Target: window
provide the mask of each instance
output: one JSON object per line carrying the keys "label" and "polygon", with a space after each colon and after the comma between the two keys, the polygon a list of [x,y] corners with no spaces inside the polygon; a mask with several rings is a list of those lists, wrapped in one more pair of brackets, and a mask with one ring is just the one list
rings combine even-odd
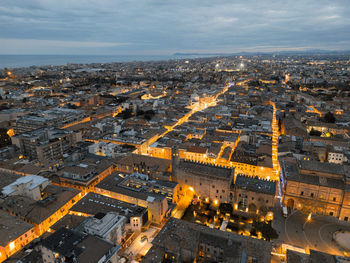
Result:
{"label": "window", "polygon": [[329,215],[333,216],[333,212],[330,212]]}
{"label": "window", "polygon": [[344,217],[344,221],[348,221],[348,217]]}
{"label": "window", "polygon": [[212,188],[215,188],[215,185],[212,185]]}
{"label": "window", "polygon": [[336,197],[333,197],[333,201],[336,201]]}
{"label": "window", "polygon": [[314,193],[310,193],[312,194],[309,196],[314,197]]}
{"label": "window", "polygon": [[225,190],[222,190],[222,193],[225,193]]}
{"label": "window", "polygon": [[220,192],[218,191],[220,190],[216,190],[216,193]]}
{"label": "window", "polygon": [[304,193],[302,190],[300,195],[303,195]]}
{"label": "window", "polygon": [[252,197],[252,200],[254,200],[254,197]]}

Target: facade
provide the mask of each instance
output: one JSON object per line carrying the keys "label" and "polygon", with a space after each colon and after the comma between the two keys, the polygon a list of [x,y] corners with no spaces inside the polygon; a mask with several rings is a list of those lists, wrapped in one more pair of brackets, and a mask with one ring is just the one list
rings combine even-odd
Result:
{"label": "facade", "polygon": [[345,156],[343,152],[329,152],[328,155],[328,161],[329,163],[342,164],[342,163],[347,161],[347,157]]}
{"label": "facade", "polygon": [[0,262],[2,262],[32,241],[35,237],[34,226],[22,220],[18,217],[11,215],[5,211],[0,210],[0,220],[1,224],[0,233]]}
{"label": "facade", "polygon": [[265,214],[270,211],[273,211],[274,202],[276,194],[276,182],[266,180],[255,177],[254,178],[242,175],[236,175],[233,186],[230,195],[230,201],[233,200],[236,208],[240,210],[251,213],[258,213]]}
{"label": "facade", "polygon": [[211,201],[215,204],[222,203],[229,203],[235,208],[245,212],[256,213],[260,211],[265,213],[272,210],[276,193],[276,182],[260,178],[257,176],[253,177],[245,174],[235,174],[234,168],[225,167],[181,160],[174,164],[173,177],[175,181],[179,183],[179,192],[183,195],[189,194],[188,189],[193,190],[196,196],[205,201]]}
{"label": "facade", "polygon": [[283,180],[285,181],[283,189],[283,203],[290,209],[297,209],[302,211],[328,215],[336,217],[342,220],[348,221],[350,217],[350,205],[349,182],[345,175],[344,167],[340,165],[326,163],[322,163],[310,161],[302,161],[299,163],[295,162],[282,162],[282,172]]}
{"label": "facade", "polygon": [[76,133],[70,132],[64,130],[53,128],[42,128],[27,132],[11,137],[12,143],[19,147],[23,155],[31,159],[39,159],[40,161],[51,160],[56,160],[60,158],[73,146],[78,142],[82,140],[80,132]]}
{"label": "facade", "polygon": [[228,202],[230,194],[230,189],[233,181],[234,175],[234,169],[230,168],[213,165],[187,161],[181,160],[173,165],[173,175],[174,181],[179,182],[179,190],[181,191],[186,189],[186,187],[191,187],[195,192],[197,196],[205,198],[207,197],[211,200],[216,200],[219,202]]}

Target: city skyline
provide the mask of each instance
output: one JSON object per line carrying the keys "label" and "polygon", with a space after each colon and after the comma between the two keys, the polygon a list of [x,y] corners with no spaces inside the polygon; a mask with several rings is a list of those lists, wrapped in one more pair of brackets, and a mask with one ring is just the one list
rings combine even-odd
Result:
{"label": "city skyline", "polygon": [[118,55],[122,54],[149,55],[169,55],[177,52],[220,53],[290,51],[302,51],[315,49],[336,50],[347,50],[350,42],[350,20],[347,16],[349,9],[345,1],[267,1],[260,2],[250,1],[243,3],[224,1],[200,1],[184,2],[180,1],[167,3],[158,1],[142,2],[129,1],[125,3],[113,1],[102,1],[97,4],[91,1],[49,1],[1,1],[0,6],[1,54],[73,54]]}

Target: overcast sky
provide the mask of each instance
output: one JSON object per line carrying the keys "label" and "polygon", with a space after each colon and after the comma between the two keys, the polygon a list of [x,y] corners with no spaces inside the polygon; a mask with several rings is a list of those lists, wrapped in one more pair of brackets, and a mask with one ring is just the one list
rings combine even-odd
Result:
{"label": "overcast sky", "polygon": [[110,0],[0,0],[0,54],[99,54],[118,55],[122,54],[149,55],[167,55],[176,52],[219,52],[264,51],[318,49],[350,50],[350,1],[298,0],[260,0],[252,1],[242,0],[238,1],[232,0]]}

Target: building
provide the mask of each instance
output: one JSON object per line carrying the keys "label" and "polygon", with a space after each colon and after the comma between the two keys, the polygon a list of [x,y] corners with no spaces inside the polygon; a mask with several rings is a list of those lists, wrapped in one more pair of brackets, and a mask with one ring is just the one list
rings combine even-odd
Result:
{"label": "building", "polygon": [[132,173],[134,172],[138,173],[147,174],[151,178],[159,180],[169,180],[171,173],[171,161],[166,159],[153,157],[144,155],[131,154],[127,156],[116,161],[115,163],[117,171],[128,173]]}
{"label": "building", "polygon": [[333,255],[318,251],[312,250],[310,250],[310,254],[306,254],[299,252],[298,252],[291,250],[287,250],[286,257],[286,263],[301,263],[299,262],[306,263],[322,262],[333,263],[349,263],[350,261],[349,257],[344,257]]}
{"label": "building", "polygon": [[62,228],[42,241],[41,248],[42,256],[45,263],[73,262],[82,263],[88,262],[95,263],[115,263],[119,262],[119,258],[117,254],[120,248],[120,247],[93,235],[88,235],[64,228]]}
{"label": "building", "polygon": [[17,195],[26,196],[32,199],[37,201],[42,199],[42,198],[41,194],[44,188],[49,185],[50,181],[48,179],[41,176],[33,175],[29,175],[27,176],[21,177],[19,178],[14,182],[2,188],[2,194],[5,196],[12,196]]}
{"label": "building", "polygon": [[339,164],[343,164],[343,162],[347,162],[347,157],[344,153],[343,151],[329,151],[328,154],[328,162],[331,163]]}
{"label": "building", "polygon": [[0,262],[2,262],[6,259],[25,246],[34,239],[34,226],[22,220],[18,217],[11,215],[5,211],[0,210],[0,220],[1,224],[0,231]]}
{"label": "building", "polygon": [[64,128],[64,126],[76,123],[83,120],[85,116],[83,112],[78,110],[63,108],[56,108],[58,107],[43,111],[39,111],[35,113],[28,114],[18,117],[15,124],[15,133],[18,134],[27,132],[41,128],[49,127]]}
{"label": "building", "polygon": [[41,128],[39,129],[33,130],[17,135],[11,137],[12,143],[19,147],[22,154],[30,159],[38,159],[41,161],[52,160],[56,160],[61,158],[66,153],[78,142],[82,140],[82,136],[80,132],[77,133],[59,129],[55,128]]}
{"label": "building", "polygon": [[83,193],[73,189],[52,185],[48,185],[42,190],[41,194],[42,198],[38,201],[26,196],[17,195],[9,196],[3,199],[0,199],[0,206],[2,210],[6,211],[12,215],[17,216],[26,222],[34,225],[35,234],[39,236],[47,231],[49,227],[68,213],[70,208],[81,198],[83,197]]}
{"label": "building", "polygon": [[118,152],[116,151],[118,148],[118,144],[112,143],[102,142],[98,142],[88,147],[89,151],[89,153],[97,155],[110,157],[114,158],[116,157]]}
{"label": "building", "polygon": [[232,184],[234,176],[234,168],[223,167],[221,166],[188,161],[182,159],[180,160],[175,158],[173,165],[173,178],[179,185],[179,192],[185,191],[189,187],[195,191],[196,195],[204,199],[208,198],[211,200],[216,200],[220,202],[228,202],[230,195],[230,188]]}
{"label": "building", "polygon": [[268,242],[261,240],[243,236],[202,226],[177,219],[171,218],[155,238],[152,242],[152,247],[141,261],[143,263],[178,262],[222,262],[241,263],[254,262],[269,263],[271,260],[271,253],[272,245]]}
{"label": "building", "polygon": [[93,183],[96,183],[103,179],[114,171],[114,166],[112,162],[106,158],[97,156],[93,156],[74,162],[69,163],[64,167],[57,172],[61,184],[68,184],[68,186],[75,185],[75,188],[82,189],[85,187],[89,186]]}
{"label": "building", "polygon": [[120,215],[115,212],[108,212],[107,214],[99,213],[92,217],[87,218],[81,225],[81,227],[85,233],[97,236],[112,243],[117,244],[121,244],[122,240],[125,235],[125,225],[127,220],[125,216]]}
{"label": "building", "polygon": [[236,175],[235,178],[232,189],[230,194],[230,201],[236,204],[238,209],[244,211],[251,213],[258,213],[265,214],[269,211],[273,211],[274,202],[276,194],[276,182],[266,180],[255,177],[250,177],[242,175]]}
{"label": "building", "polygon": [[100,214],[107,214],[112,212],[125,217],[127,220],[125,224],[125,231],[132,232],[141,232],[142,227],[148,222],[148,215],[147,208],[135,205],[102,195],[90,192],[70,209],[70,214],[80,216],[84,215],[87,216],[94,216]]}
{"label": "building", "polygon": [[282,171],[281,179],[282,183],[283,199],[284,205],[291,209],[297,209],[302,211],[329,215],[336,217],[342,220],[348,221],[350,217],[350,183],[345,166],[329,163],[322,163],[315,161],[304,161],[298,162],[295,160],[284,160],[281,165]]}
{"label": "building", "polygon": [[114,173],[95,186],[95,191],[100,194],[143,207],[147,207],[148,211],[148,219],[153,222],[160,223],[170,212],[176,200],[177,192],[177,183],[168,181],[154,180],[150,180],[147,175],[136,173],[129,175],[118,173]]}

